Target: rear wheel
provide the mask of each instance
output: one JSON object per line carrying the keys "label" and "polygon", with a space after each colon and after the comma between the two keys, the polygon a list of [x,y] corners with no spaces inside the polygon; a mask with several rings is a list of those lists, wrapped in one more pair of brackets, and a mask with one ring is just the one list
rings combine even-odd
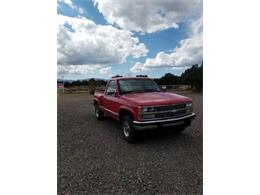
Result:
{"label": "rear wheel", "polygon": [[136,137],[136,132],[133,125],[133,120],[131,116],[132,115],[126,115],[121,118],[121,128],[124,139],[129,142],[134,142],[134,141]]}
{"label": "rear wheel", "polygon": [[104,118],[104,114],[100,109],[98,104],[95,104],[95,115],[97,119],[98,120],[102,120]]}

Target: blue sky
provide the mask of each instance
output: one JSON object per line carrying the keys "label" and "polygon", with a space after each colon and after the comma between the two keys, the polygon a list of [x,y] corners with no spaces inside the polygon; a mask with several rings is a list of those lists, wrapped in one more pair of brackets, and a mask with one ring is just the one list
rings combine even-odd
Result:
{"label": "blue sky", "polygon": [[176,75],[180,75],[187,68],[196,63],[200,63],[203,57],[202,30],[202,2],[199,0],[191,0],[187,3],[180,0],[170,0],[160,4],[159,1],[149,1],[127,0],[123,1],[117,0],[58,0],[57,6],[58,20],[58,78],[72,79],[99,78],[108,78],[116,74],[129,76],[133,76],[137,74],[146,74],[151,77],[156,78],[163,76],[165,73],[170,72]]}

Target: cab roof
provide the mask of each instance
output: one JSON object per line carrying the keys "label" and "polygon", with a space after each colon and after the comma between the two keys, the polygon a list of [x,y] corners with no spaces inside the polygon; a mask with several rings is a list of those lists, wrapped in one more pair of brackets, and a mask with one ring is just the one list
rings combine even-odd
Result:
{"label": "cab roof", "polygon": [[116,76],[118,77],[113,77],[109,80],[127,80],[130,79],[128,80],[133,79],[151,79],[147,77],[126,77]]}

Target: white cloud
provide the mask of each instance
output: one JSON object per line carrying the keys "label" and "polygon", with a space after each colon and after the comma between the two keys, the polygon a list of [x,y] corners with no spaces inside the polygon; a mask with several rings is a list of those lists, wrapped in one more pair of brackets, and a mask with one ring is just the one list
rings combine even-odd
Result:
{"label": "white cloud", "polygon": [[70,65],[66,66],[58,65],[58,74],[61,75],[90,75],[94,73],[97,69],[101,68],[101,65],[80,65],[74,66],[76,65]]}
{"label": "white cloud", "polygon": [[[134,66],[130,69],[131,71],[136,73],[139,72],[144,71],[149,69],[147,68],[146,67],[146,66],[140,62],[136,62]],[[149,57],[147,60],[150,59]]]}
{"label": "white cloud", "polygon": [[132,72],[128,72],[122,75],[124,77],[135,77],[136,75]]}
{"label": "white cloud", "polygon": [[181,40],[179,46],[175,48],[172,52],[168,53],[162,51],[156,54],[155,58],[147,58],[145,62],[143,63],[137,62],[131,69],[132,72],[137,72],[158,68],[166,67],[170,67],[174,68],[175,67],[179,68],[181,67],[190,66],[194,64],[198,64],[202,62],[203,56],[203,51],[202,28],[202,17],[199,18],[199,19],[192,22],[190,26],[191,36],[188,38]]}
{"label": "white cloud", "polygon": [[191,22],[190,27],[191,35],[197,35],[202,33],[203,29],[203,23],[202,16],[199,17],[199,18]]}
{"label": "white cloud", "polygon": [[58,65],[88,65],[99,64],[105,65],[114,63],[115,64],[119,64],[125,62],[128,56],[133,56],[134,58],[138,58],[142,56],[146,56],[148,51],[144,44],[139,42],[138,38],[134,37],[130,31],[117,29],[110,25],[96,25],[93,21],[83,17],[75,18],[65,16],[61,15],[58,15],[58,38],[57,42],[58,58]]}
{"label": "white cloud", "polygon": [[58,0],[58,8],[60,5],[60,3],[63,3],[67,5],[78,12],[79,16],[81,13],[81,15],[84,14],[85,10],[83,8],[76,5],[74,5],[76,4],[71,1],[73,0]]}
{"label": "white cloud", "polygon": [[102,68],[99,70],[100,74],[107,75],[111,75],[111,66]]}
{"label": "white cloud", "polygon": [[72,8],[73,8],[74,10],[75,6],[71,0],[58,0],[58,3],[63,3],[68,5]]}
{"label": "white cloud", "polygon": [[189,18],[189,16],[193,15],[199,5],[200,7],[201,0],[93,0],[98,9],[104,16],[108,22],[112,24],[116,24],[122,28],[133,31],[142,32],[146,32],[150,33],[163,30],[170,28],[178,28],[178,23],[184,19]]}
{"label": "white cloud", "polygon": [[84,14],[84,9],[80,7],[78,9],[79,14]]}

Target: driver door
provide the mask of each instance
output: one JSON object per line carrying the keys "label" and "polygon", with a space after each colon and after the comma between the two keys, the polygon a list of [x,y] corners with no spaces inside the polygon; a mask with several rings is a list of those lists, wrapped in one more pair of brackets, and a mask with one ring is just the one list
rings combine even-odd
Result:
{"label": "driver door", "polygon": [[117,92],[116,81],[114,80],[110,80],[107,86],[107,88],[104,97],[104,107],[106,112],[111,116],[115,118],[119,117],[118,116],[118,110],[119,104],[117,103],[116,90]]}

